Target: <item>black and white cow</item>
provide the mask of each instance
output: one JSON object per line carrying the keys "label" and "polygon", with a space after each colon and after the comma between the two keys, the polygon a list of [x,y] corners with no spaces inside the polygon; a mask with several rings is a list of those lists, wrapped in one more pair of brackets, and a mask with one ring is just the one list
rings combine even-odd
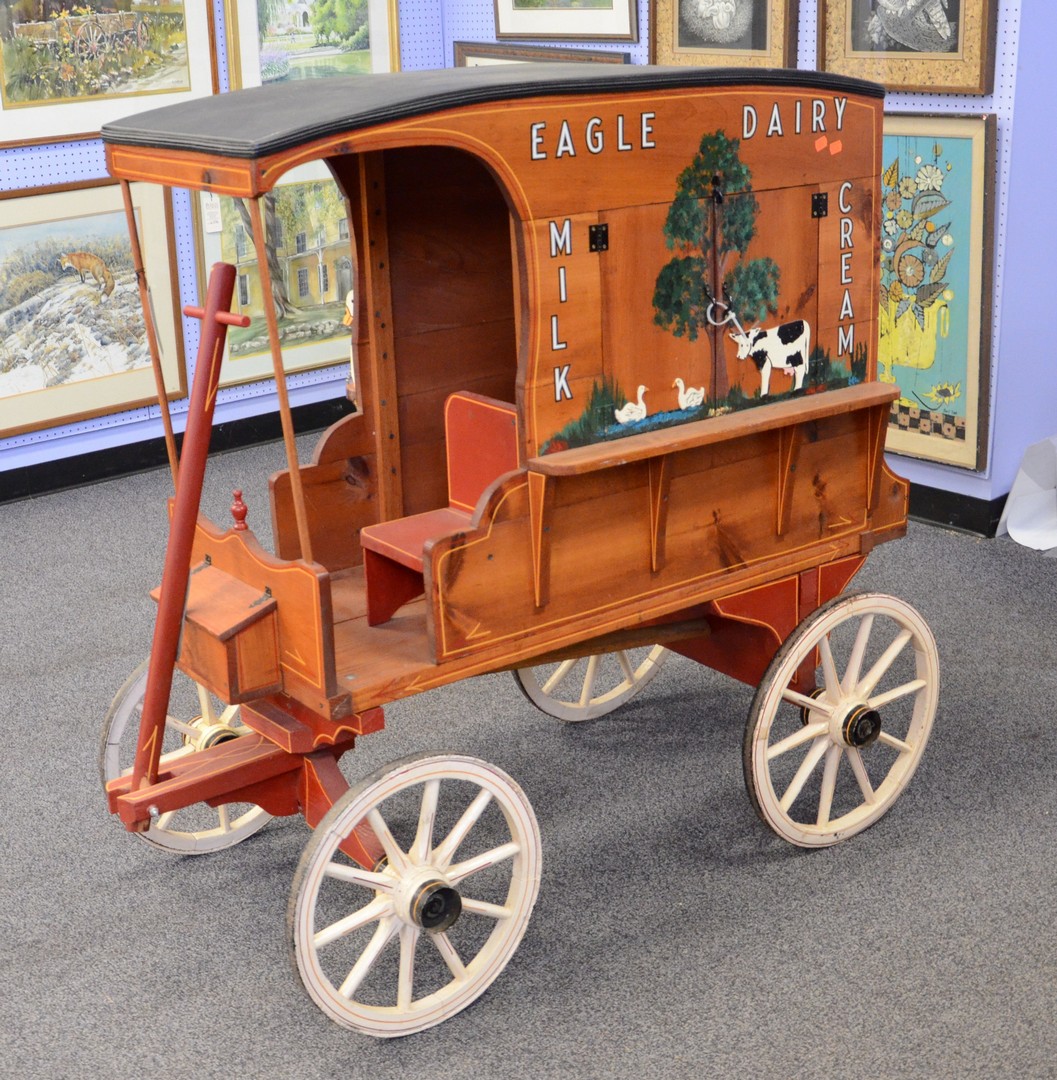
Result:
{"label": "black and white cow", "polygon": [[761,396],[767,396],[771,372],[775,369],[793,375],[795,391],[801,389],[807,372],[810,353],[810,325],[802,320],[794,320],[769,329],[753,328],[747,331],[740,329],[730,332],[730,337],[738,346],[737,357],[740,361],[751,357],[761,375]]}

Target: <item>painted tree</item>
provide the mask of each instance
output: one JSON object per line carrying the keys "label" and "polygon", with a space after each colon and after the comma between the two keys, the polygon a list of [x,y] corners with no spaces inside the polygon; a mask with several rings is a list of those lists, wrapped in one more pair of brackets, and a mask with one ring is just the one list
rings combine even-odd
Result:
{"label": "painted tree", "polygon": [[755,232],[759,205],[752,193],[750,169],[739,158],[739,140],[727,138],[723,131],[703,135],[697,155],[677,179],[676,192],[663,228],[667,247],[677,254],[658,273],[653,300],[655,322],[678,337],[687,336],[693,342],[702,330],[708,332],[716,369],[716,400],[724,399],[730,391],[720,340],[721,330],[716,324],[731,308],[741,322],[764,320],[768,311],[776,313],[780,271],[771,258],[744,259]]}

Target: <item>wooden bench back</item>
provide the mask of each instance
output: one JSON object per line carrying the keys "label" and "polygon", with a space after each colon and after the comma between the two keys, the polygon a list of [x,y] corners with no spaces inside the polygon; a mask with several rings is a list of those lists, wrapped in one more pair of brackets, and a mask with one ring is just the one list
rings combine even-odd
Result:
{"label": "wooden bench back", "polygon": [[516,408],[511,404],[467,391],[461,391],[448,396],[445,405],[445,423],[449,503],[451,507],[469,512],[473,511],[482,492],[499,476],[519,467],[519,451],[520,441]]}

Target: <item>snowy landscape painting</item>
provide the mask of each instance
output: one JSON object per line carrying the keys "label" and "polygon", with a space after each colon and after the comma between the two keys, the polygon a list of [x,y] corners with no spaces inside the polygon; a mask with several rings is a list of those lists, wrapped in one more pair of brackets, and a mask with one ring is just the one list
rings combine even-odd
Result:
{"label": "snowy landscape painting", "polygon": [[[154,379],[120,189],[113,184],[67,192],[54,192],[4,201],[0,230],[0,432],[5,435],[130,408],[154,399]],[[133,198],[150,200],[137,208],[166,374],[167,389],[174,395],[182,392],[182,360],[177,339],[166,231],[167,209],[162,193],[145,189]]]}

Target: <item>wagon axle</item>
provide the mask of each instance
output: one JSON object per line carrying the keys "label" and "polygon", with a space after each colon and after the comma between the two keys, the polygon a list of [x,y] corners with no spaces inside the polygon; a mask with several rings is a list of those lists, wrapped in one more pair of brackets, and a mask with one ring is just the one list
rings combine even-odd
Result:
{"label": "wagon axle", "polygon": [[879,712],[865,705],[857,705],[848,712],[841,726],[841,735],[846,745],[859,749],[873,744],[878,738],[881,732],[881,718]]}

